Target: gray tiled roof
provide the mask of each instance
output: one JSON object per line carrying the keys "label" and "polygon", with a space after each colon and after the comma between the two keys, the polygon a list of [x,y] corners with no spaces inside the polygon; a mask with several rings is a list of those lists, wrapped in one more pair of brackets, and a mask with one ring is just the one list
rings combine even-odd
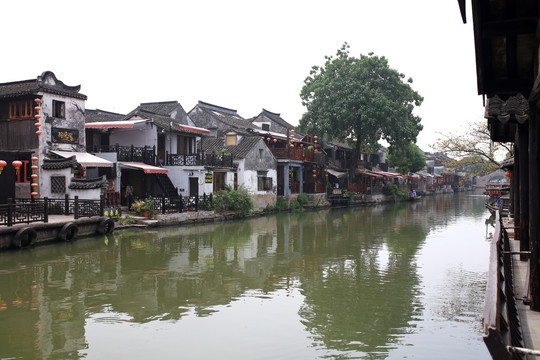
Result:
{"label": "gray tiled roof", "polygon": [[[192,132],[188,130],[181,130],[178,128],[171,128],[171,123],[181,123],[178,121],[170,117],[143,110],[138,108],[130,113],[125,117],[128,118],[134,116],[138,116],[144,119],[152,119],[155,124],[160,127],[164,129],[173,131],[177,133],[187,134],[191,134],[199,136],[205,136],[198,132]],[[187,125],[186,123],[181,125]]]}
{"label": "gray tiled roof", "polygon": [[178,101],[166,101],[164,102],[156,102],[142,103],[133,111],[142,110],[151,113],[172,118],[177,122],[184,125],[193,126],[194,124],[184,109]]}
{"label": "gray tiled roof", "polygon": [[71,179],[71,183],[69,186],[70,189],[94,189],[107,187],[108,185],[106,178],[102,177],[98,178],[88,179],[81,179],[73,178]]}
{"label": "gray tiled roof", "polygon": [[168,101],[164,102],[157,102],[141,103],[138,108],[158,114],[163,115],[170,115],[180,104],[176,101]]}
{"label": "gray tiled roof", "polygon": [[55,159],[51,159],[45,158],[43,161],[42,169],[49,170],[66,169],[64,168],[74,167],[78,164],[77,163],[75,155],[72,156],[67,158]]}
{"label": "gray tiled roof", "polygon": [[259,116],[263,115],[269,118],[276,123],[285,128],[293,128],[295,127],[283,119],[281,117],[279,113],[274,113],[267,110],[263,108],[262,112]]}
{"label": "gray tiled roof", "polygon": [[35,79],[26,80],[6,83],[0,83],[0,98],[8,98],[29,95],[36,95],[41,92],[49,93],[86,100],[87,96],[80,93],[80,85],[76,86],[67,86],[62,81],[58,80],[54,74],[49,71],[45,71]]}
{"label": "gray tiled roof", "polygon": [[224,148],[227,152],[233,155],[234,159],[242,159],[246,157],[261,140],[260,136],[242,136],[240,142],[236,145],[225,145],[225,141],[223,138],[207,139],[203,140],[203,151],[207,153],[221,153]]}
{"label": "gray tiled roof", "polygon": [[124,119],[125,115],[106,111],[98,109],[85,109],[85,123],[98,122],[118,121]]}
{"label": "gray tiled roof", "polygon": [[236,110],[230,109],[199,101],[195,108],[190,111],[189,115],[195,124],[200,127],[209,128],[233,129],[238,132],[247,133],[247,129],[260,129],[239,115]]}

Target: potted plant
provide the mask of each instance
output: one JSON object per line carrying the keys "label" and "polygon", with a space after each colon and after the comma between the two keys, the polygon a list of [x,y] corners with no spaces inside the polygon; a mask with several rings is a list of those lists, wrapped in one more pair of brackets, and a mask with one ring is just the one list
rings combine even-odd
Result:
{"label": "potted plant", "polygon": [[141,215],[149,218],[157,212],[155,208],[155,204],[154,200],[150,197],[147,198],[143,200],[136,200],[131,206],[131,210],[135,212],[137,215],[141,216]]}

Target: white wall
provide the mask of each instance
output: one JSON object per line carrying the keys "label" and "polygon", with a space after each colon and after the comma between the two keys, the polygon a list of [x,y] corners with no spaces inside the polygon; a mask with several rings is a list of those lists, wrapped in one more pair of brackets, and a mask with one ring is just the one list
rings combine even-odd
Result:
{"label": "white wall", "polygon": [[121,128],[123,129],[112,129],[109,140],[110,145],[118,144],[122,146],[132,146],[139,147],[150,146],[148,147],[156,146],[157,149],[157,127],[150,123],[145,123],[143,124],[137,124],[135,128],[129,129]]}

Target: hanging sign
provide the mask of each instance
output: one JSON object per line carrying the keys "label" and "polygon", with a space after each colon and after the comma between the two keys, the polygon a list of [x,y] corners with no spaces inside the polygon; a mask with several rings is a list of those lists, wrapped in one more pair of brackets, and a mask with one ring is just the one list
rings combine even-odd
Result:
{"label": "hanging sign", "polygon": [[58,143],[77,144],[79,143],[79,130],[75,129],[71,129],[57,128],[53,127],[52,130],[52,142]]}

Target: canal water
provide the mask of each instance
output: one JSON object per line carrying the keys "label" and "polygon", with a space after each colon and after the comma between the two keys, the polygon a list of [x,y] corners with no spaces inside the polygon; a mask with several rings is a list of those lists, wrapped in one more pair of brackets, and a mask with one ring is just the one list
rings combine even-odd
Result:
{"label": "canal water", "polygon": [[47,245],[28,250],[0,254],[0,359],[297,359],[491,359],[482,341],[481,317],[488,264],[488,237],[493,228],[486,221],[490,215],[484,208],[485,197],[470,193],[426,197],[417,202],[272,215],[234,222],[144,230],[133,229],[117,231],[112,235],[82,239],[69,243]]}

